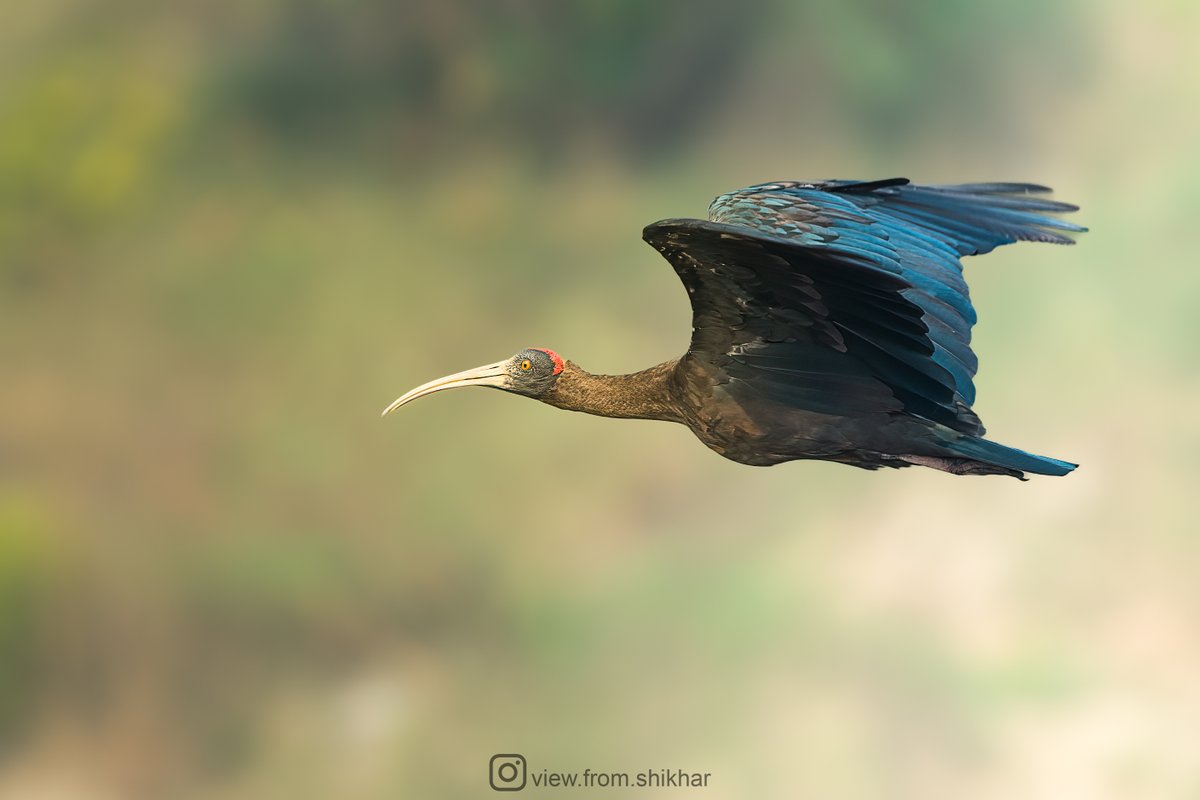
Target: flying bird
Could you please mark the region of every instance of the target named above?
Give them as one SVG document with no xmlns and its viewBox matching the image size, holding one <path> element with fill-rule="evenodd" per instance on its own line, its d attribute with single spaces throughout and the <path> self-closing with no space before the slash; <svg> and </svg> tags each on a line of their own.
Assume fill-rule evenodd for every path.
<svg viewBox="0 0 1200 800">
<path fill-rule="evenodd" d="M 733 461 L 762 467 L 799 459 L 827 460 L 867 469 L 919 465 L 959 475 L 1002 474 L 1024 479 L 1024 472 L 1061 477 L 1077 466 L 982 439 L 985 428 L 972 409 L 977 359 L 969 344 L 976 317 L 959 259 L 1018 241 L 1072 244 L 1071 235 L 1087 230 L 1055 216 L 1078 208 L 1046 198 L 1048 187 L 1006 182 L 923 187 L 898 178 L 874 181 L 772 182 L 722 194 L 711 203 L 707 220 L 670 218 L 646 226 L 642 237 L 672 265 L 688 293 L 694 317 L 690 345 L 683 357 L 628 375 L 593 375 L 549 349 L 527 348 L 508 359 L 434 380 L 402 395 L 384 411 L 385 415 L 417 398 L 451 388 L 481 385 L 527 396 L 559 408 L 610 417 L 663 420 L 686 425 L 708 447 Z"/>
</svg>

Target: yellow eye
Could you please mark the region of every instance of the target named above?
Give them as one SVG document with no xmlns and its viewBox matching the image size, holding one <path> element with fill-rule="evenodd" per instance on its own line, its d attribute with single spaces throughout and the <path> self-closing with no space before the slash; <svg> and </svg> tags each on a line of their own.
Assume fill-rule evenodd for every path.
<svg viewBox="0 0 1200 800">
<path fill-rule="evenodd" d="M 519 366 L 522 371 L 528 371 L 531 369 L 532 365 L 531 361 L 528 359 L 526 359 L 521 362 Z"/>
</svg>

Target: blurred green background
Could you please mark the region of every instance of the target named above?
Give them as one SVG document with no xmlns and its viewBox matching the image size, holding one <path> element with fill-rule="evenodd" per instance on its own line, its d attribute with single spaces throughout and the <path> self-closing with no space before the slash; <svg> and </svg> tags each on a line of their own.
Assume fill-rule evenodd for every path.
<svg viewBox="0 0 1200 800">
<path fill-rule="evenodd" d="M 524 752 L 532 769 L 711 771 L 709 789 L 648 792 L 658 798 L 1192 798 L 1200 796 L 1200 549 L 1195 520 L 1200 387 L 1194 218 L 1200 209 L 1200 5 L 1184 2 L 715 2 L 192 0 L 170 3 L 51 0 L 5 8 L 0 42 L 0 798 L 469 798 L 489 796 L 487 762 L 493 752 Z M 701 216 L 714 194 L 762 180 L 897 176 L 928 182 L 1027 180 L 1052 184 L 1092 229 L 1077 247 L 1013 246 L 966 265 L 978 308 L 979 411 L 996 440 L 1083 464 L 1067 479 L 960 479 L 920 468 L 877 474 L 816 462 L 754 470 L 715 457 L 679 426 L 588 418 L 496 392 L 448 392 L 380 421 L 379 410 L 412 385 L 535 345 L 551 347 L 595 372 L 629 372 L 679 355 L 688 343 L 689 305 L 669 266 L 639 240 L 640 226 L 662 217 Z"/>
</svg>

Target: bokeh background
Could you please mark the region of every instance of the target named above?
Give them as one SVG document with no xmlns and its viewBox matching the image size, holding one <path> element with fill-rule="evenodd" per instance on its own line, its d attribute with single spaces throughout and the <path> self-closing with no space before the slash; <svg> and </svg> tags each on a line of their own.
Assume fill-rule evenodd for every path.
<svg viewBox="0 0 1200 800">
<path fill-rule="evenodd" d="M 1200 278 L 1193 241 L 1200 204 L 1200 5 L 1180 0 L 844 3 L 531 0 L 48 2 L 8 4 L 0 25 L 0 798 L 472 798 L 488 796 L 487 759 L 495 752 L 524 752 L 532 769 L 711 771 L 709 789 L 650 792 L 644 796 L 734 798 L 1192 798 L 1200 796 L 1200 546 L 1194 501 L 1200 475 Z M 1028 180 L 1052 184 L 1092 229 L 1076 247 L 1018 246 L 967 263 L 980 321 L 979 411 L 997 440 L 1083 464 L 1067 479 L 960 479 L 920 468 L 876 474 L 818 462 L 755 470 L 714 457 L 679 426 L 586 418 L 492 391 L 445 393 L 380 421 L 380 409 L 410 386 L 535 345 L 553 347 L 594 372 L 632 371 L 679 355 L 689 338 L 688 304 L 670 268 L 638 239 L 642 224 L 664 217 L 701 216 L 715 193 L 767 179 L 897 176 L 928 182 Z"/>
</svg>

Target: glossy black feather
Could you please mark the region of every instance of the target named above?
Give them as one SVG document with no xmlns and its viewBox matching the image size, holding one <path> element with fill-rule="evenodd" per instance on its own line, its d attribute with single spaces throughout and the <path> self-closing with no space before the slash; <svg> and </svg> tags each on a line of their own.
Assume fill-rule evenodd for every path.
<svg viewBox="0 0 1200 800">
<path fill-rule="evenodd" d="M 950 375 L 931 359 L 935 349 L 928 338 L 922 309 L 902 294 L 910 285 L 900 276 L 861 259 L 801 247 L 734 226 L 697 220 L 668 220 L 649 226 L 643 236 L 673 264 L 692 300 L 694 332 L 688 356 L 711 366 L 727 379 L 749 385 L 770 386 L 780 399 L 793 401 L 807 410 L 838 415 L 850 407 L 860 412 L 908 410 L 955 428 L 960 422 Z M 768 364 L 772 374 L 761 374 Z"/>
</svg>

